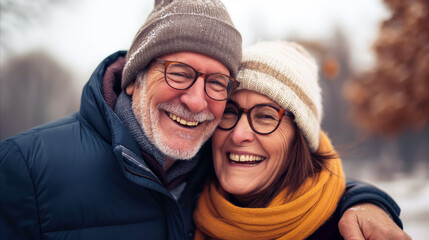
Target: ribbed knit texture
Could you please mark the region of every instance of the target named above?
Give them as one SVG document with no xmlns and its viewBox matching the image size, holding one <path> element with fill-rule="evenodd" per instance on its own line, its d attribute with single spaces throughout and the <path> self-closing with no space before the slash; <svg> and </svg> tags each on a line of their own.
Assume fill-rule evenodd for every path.
<svg viewBox="0 0 429 240">
<path fill-rule="evenodd" d="M 218 0 L 156 0 L 154 8 L 144 24 L 137 33 L 126 57 L 126 62 L 122 78 L 122 88 L 125 89 L 130 83 L 134 81 L 138 73 L 148 66 L 151 60 L 157 57 L 167 54 L 186 51 L 200 53 L 216 59 L 225 65 L 229 70 L 232 77 L 236 76 L 241 58 L 241 46 L 242 42 L 240 33 L 236 30 L 224 5 Z"/>
<path fill-rule="evenodd" d="M 295 121 L 302 132 L 312 152 L 317 150 L 319 143 L 319 135 L 322 116 L 322 108 L 321 89 L 318 83 L 318 69 L 315 61 L 306 50 L 296 43 L 286 42 L 261 42 L 245 50 L 237 79 L 240 83 L 238 90 L 243 89 L 253 90 L 268 97 L 287 110 L 293 113 L 295 117 Z"/>
<path fill-rule="evenodd" d="M 131 134 L 138 144 L 141 151 L 152 157 L 162 166 L 164 166 L 164 156 L 149 140 L 145 135 L 142 130 L 136 118 L 132 109 L 132 105 L 131 96 L 127 95 L 123 90 L 117 100 L 115 107 L 115 111 L 116 113 L 123 123 L 129 130 Z M 197 164 L 201 154 L 197 154 L 194 158 L 187 160 L 177 160 L 171 168 L 170 168 L 166 174 L 168 184 L 173 180 L 190 172 Z"/>
<path fill-rule="evenodd" d="M 307 179 L 304 183 L 294 194 L 291 199 L 286 199 L 285 194 L 287 189 L 280 192 L 266 208 L 245 208 L 236 206 L 232 204 L 227 200 L 225 191 L 213 183 L 206 186 L 199 199 L 197 208 L 194 214 L 194 220 L 197 227 L 195 240 L 206 239 L 299 239 L 304 239 L 308 237 L 327 221 L 334 212 L 345 189 L 345 181 L 340 158 L 328 161 L 326 165 L 327 169 L 323 168 L 321 172 L 312 177 Z M 320 152 L 332 152 L 333 148 L 328 137 L 322 131 L 321 136 Z"/>
</svg>

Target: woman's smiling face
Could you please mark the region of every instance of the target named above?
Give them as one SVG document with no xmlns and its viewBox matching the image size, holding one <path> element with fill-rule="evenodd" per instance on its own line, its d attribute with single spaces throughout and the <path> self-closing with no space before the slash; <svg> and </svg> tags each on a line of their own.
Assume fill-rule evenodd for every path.
<svg viewBox="0 0 429 240">
<path fill-rule="evenodd" d="M 295 136 L 295 129 L 292 118 L 285 116 L 283 117 L 279 126 L 273 133 L 266 135 L 256 134 L 249 125 L 246 114 L 243 113 L 236 126 L 232 129 L 227 131 L 219 129 L 214 133 L 212 142 L 214 166 L 218 180 L 225 190 L 239 199 L 241 196 L 245 196 L 250 193 L 257 193 L 265 189 L 270 186 L 275 178 L 280 172 L 281 167 L 284 161 L 288 159 L 288 150 Z M 267 97 L 258 93 L 247 90 L 241 90 L 233 94 L 231 100 L 238 104 L 242 108 L 249 109 L 257 104 L 269 104 L 281 108 L 280 106 Z"/>
</svg>

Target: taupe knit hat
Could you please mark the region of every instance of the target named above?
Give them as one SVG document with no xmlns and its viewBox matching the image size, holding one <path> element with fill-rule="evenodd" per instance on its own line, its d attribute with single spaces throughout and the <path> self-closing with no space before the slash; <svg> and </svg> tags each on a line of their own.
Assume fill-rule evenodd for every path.
<svg viewBox="0 0 429 240">
<path fill-rule="evenodd" d="M 318 69 L 315 61 L 304 48 L 296 43 L 288 42 L 261 42 L 245 50 L 237 79 L 240 83 L 238 90 L 243 89 L 253 90 L 258 93 L 265 95 L 285 109 L 290 111 L 294 114 L 296 123 L 302 132 L 309 146 L 311 152 L 315 152 L 318 148 L 319 144 L 319 135 L 322 116 L 322 110 L 321 89 L 318 83 Z"/>
<path fill-rule="evenodd" d="M 140 71 L 147 67 L 151 60 L 157 57 L 167 54 L 184 51 L 195 52 L 203 54 L 213 58 L 224 64 L 229 70 L 232 77 L 236 76 L 241 58 L 241 48 L 242 42 L 240 33 L 236 30 L 224 5 L 218 0 L 155 0 L 155 6 L 143 26 L 139 29 L 127 54 L 126 61 L 122 76 L 122 88 L 125 89 L 129 84 L 133 82 Z"/>
</svg>

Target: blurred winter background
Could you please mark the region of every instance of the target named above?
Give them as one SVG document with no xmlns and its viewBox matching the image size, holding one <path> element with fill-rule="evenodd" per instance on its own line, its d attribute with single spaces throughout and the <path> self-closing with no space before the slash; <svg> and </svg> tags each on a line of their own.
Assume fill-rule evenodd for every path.
<svg viewBox="0 0 429 240">
<path fill-rule="evenodd" d="M 427 0 L 299 0 L 223 0 L 235 24 L 242 34 L 244 47 L 263 40 L 291 40 L 300 42 L 307 47 L 318 60 L 324 96 L 324 115 L 323 126 L 343 156 L 346 174 L 372 183 L 389 193 L 402 208 L 402 218 L 405 230 L 415 239 L 429 239 L 429 124 L 429 4 Z M 111 53 L 128 48 L 135 34 L 153 7 L 153 0 L 0 0 L 0 68 L 0 141 L 23 130 L 60 117 L 79 109 L 81 89 L 98 63 Z"/>
</svg>

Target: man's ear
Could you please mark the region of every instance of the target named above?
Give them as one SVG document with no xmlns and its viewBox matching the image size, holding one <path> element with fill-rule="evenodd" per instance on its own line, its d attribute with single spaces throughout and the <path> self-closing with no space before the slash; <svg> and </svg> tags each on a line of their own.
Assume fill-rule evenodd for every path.
<svg viewBox="0 0 429 240">
<path fill-rule="evenodd" d="M 136 86 L 137 86 L 136 82 L 134 82 L 132 83 L 126 87 L 126 92 L 128 95 L 132 95 L 134 91 Z"/>
</svg>

